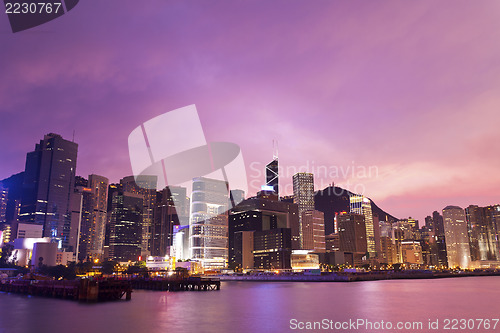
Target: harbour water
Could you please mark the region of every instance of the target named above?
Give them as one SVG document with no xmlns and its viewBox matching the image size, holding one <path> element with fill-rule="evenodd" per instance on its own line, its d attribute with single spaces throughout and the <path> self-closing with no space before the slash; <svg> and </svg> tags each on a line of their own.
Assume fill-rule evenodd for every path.
<svg viewBox="0 0 500 333">
<path fill-rule="evenodd" d="M 131 301 L 122 301 L 92 304 L 79 303 L 73 301 L 0 293 L 0 333 L 6 333 L 121 332 L 126 333 L 207 332 L 331 332 L 445 332 L 446 319 L 468 320 L 469 327 L 461 330 L 459 321 L 457 326 L 461 332 L 500 332 L 500 322 L 493 330 L 494 319 L 500 319 L 500 277 L 472 277 L 420 280 L 390 280 L 343 283 L 321 282 L 223 282 L 220 291 L 200 292 L 182 292 L 134 291 Z M 423 326 L 404 330 L 386 329 L 389 321 L 392 325 L 421 322 Z M 363 320 L 372 324 L 371 329 L 363 326 L 341 328 L 340 323 Z M 484 321 L 479 328 L 479 319 L 490 319 L 489 329 L 485 329 Z M 323 325 L 309 330 L 299 330 L 317 322 Z M 429 322 L 438 324 L 437 329 L 429 329 Z M 386 324 L 385 329 L 376 328 L 382 321 Z M 452 328 L 453 321 L 447 327 Z"/>
</svg>

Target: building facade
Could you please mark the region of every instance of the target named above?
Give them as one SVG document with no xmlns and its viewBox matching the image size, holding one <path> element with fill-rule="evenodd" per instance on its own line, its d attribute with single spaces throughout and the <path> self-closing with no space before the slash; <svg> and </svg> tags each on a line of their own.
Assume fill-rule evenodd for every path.
<svg viewBox="0 0 500 333">
<path fill-rule="evenodd" d="M 151 237 L 154 209 L 156 202 L 157 176 L 146 175 L 142 175 L 137 177 L 131 176 L 125 177 L 119 181 L 124 192 L 139 194 L 143 199 L 142 222 L 142 229 L 141 252 L 144 257 L 150 255 L 151 245 Z"/>
<path fill-rule="evenodd" d="M 141 254 L 143 222 L 143 196 L 137 193 L 123 192 L 114 192 L 112 195 L 112 205 L 110 223 L 109 250 L 109 257 L 114 260 L 122 262 L 131 261 L 136 261 L 141 258 Z"/>
<path fill-rule="evenodd" d="M 307 211 L 311 211 L 315 209 L 314 202 L 314 181 L 313 174 L 309 173 L 296 173 L 293 177 L 293 199 L 294 203 L 298 205 L 299 217 L 300 245 L 301 249 L 308 249 L 304 245 L 304 236 L 303 232 L 305 231 L 303 224 L 303 214 Z"/>
<path fill-rule="evenodd" d="M 302 235 L 303 243 L 302 248 L 306 250 L 311 250 L 317 253 L 322 253 L 326 251 L 325 235 L 324 222 L 324 213 L 320 211 L 314 210 L 307 210 L 302 213 Z"/>
<path fill-rule="evenodd" d="M 193 178 L 191 206 L 190 232 L 191 259 L 201 262 L 202 266 L 207 269 L 218 269 L 226 267 L 228 258 L 228 207 L 229 201 L 228 184 L 224 181 L 202 177 Z"/>
<path fill-rule="evenodd" d="M 51 133 L 46 135 L 35 147 L 34 151 L 28 153 L 26 159 L 21 207 L 19 219 L 25 223 L 41 225 L 43 229 L 43 236 L 51 238 L 59 243 L 59 247 L 71 252 L 76 251 L 76 243 L 70 241 L 70 230 L 79 227 L 71 225 L 71 214 L 70 203 L 74 190 L 78 145 L 73 142 L 64 139 L 58 134 Z"/>
<path fill-rule="evenodd" d="M 350 197 L 350 212 L 356 214 L 362 214 L 365 218 L 366 238 L 367 246 L 367 250 L 370 258 L 375 258 L 377 254 L 376 252 L 375 235 L 373 216 L 371 206 L 371 201 L 367 198 L 362 195 L 352 194 Z"/>
<path fill-rule="evenodd" d="M 443 209 L 443 215 L 445 236 L 447 253 L 448 265 L 449 268 L 459 267 L 463 269 L 470 267 L 470 250 L 468 232 L 466 218 L 464 210 L 457 206 L 448 206 Z"/>
</svg>

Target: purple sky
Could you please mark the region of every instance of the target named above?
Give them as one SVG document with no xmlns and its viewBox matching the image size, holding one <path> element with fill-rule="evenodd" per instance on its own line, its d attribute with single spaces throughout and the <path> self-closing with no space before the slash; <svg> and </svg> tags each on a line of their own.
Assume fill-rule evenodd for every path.
<svg viewBox="0 0 500 333">
<path fill-rule="evenodd" d="M 208 141 L 227 141 L 239 144 L 243 152 L 250 181 L 263 178 L 253 169 L 262 167 L 272 156 L 272 139 L 278 139 L 281 166 L 290 168 L 281 179 L 283 187 L 288 189 L 293 170 L 303 166 L 327 169 L 327 173 L 316 177 L 317 190 L 332 182 L 363 192 L 385 210 L 399 217 L 412 216 L 422 220 L 428 214 L 449 204 L 464 206 L 471 204 L 485 205 L 499 203 L 500 131 L 500 5 L 499 0 L 401 1 L 289 1 L 158 1 L 144 3 L 135 1 L 84 1 L 63 17 L 31 30 L 11 34 L 6 15 L 0 15 L 0 179 L 24 169 L 25 155 L 47 132 L 57 132 L 70 140 L 74 129 L 79 147 L 78 175 L 101 174 L 115 181 L 131 173 L 126 138 L 136 126 L 157 115 L 187 105 L 196 104 Z M 371 167 L 372 175 L 358 173 Z"/>
</svg>

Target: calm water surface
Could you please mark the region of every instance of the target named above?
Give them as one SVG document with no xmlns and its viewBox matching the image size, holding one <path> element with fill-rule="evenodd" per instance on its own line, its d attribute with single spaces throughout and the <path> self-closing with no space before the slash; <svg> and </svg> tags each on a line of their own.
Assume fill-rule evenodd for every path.
<svg viewBox="0 0 500 333">
<path fill-rule="evenodd" d="M 109 303 L 87 304 L 63 300 L 0 293 L 0 332 L 15 333 L 49 332 L 53 333 L 74 332 L 96 333 L 105 332 L 163 333 L 170 332 L 299 332 L 290 328 L 290 319 L 296 319 L 303 322 L 329 319 L 337 321 L 355 320 L 359 318 L 375 321 L 422 321 L 425 329 L 418 332 L 430 332 L 427 328 L 429 319 L 440 320 L 440 329 L 431 332 L 449 332 L 443 329 L 443 319 L 448 318 L 500 318 L 500 277 L 471 277 L 465 278 L 425 280 L 373 281 L 349 283 L 249 282 L 223 282 L 220 291 L 202 292 L 171 292 L 135 291 L 130 302 L 122 301 Z M 304 332 L 383 332 L 388 330 L 304 330 Z M 456 330 L 460 332 L 500 332 L 500 322 L 496 330 Z M 417 332 L 411 329 L 404 332 Z"/>
</svg>

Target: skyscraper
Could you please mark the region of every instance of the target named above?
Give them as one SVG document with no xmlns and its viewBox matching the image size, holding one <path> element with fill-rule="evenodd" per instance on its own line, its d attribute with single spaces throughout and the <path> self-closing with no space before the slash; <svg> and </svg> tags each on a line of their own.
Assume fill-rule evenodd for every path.
<svg viewBox="0 0 500 333">
<path fill-rule="evenodd" d="M 172 200 L 171 203 L 175 204 L 174 211 L 174 215 L 170 215 L 172 223 L 172 234 L 167 237 L 170 237 L 167 242 L 172 246 L 169 254 L 179 259 L 190 259 L 189 231 L 190 209 L 190 199 L 187 195 L 187 190 L 185 187 L 175 186 L 168 186 Z M 155 215 L 155 224 L 158 221 Z M 157 237 L 157 233 L 156 236 L 154 234 L 153 237 Z M 160 236 L 165 238 L 165 235 Z"/>
<path fill-rule="evenodd" d="M 258 195 L 257 197 L 253 197 L 243 201 L 236 207 L 231 210 L 231 212 L 256 211 L 262 212 L 262 230 L 267 230 L 275 228 L 291 228 L 291 241 L 292 249 L 296 250 L 300 249 L 300 237 L 298 211 L 298 205 L 292 202 L 278 201 L 277 196 Z"/>
<path fill-rule="evenodd" d="M 441 267 L 447 267 L 448 263 L 447 257 L 447 253 L 445 237 L 444 224 L 443 216 L 438 212 L 434 211 L 432 215 L 435 236 L 436 242 L 437 255 L 438 265 Z"/>
<path fill-rule="evenodd" d="M 36 224 L 43 226 L 43 236 L 52 238 L 59 241 L 59 245 L 66 250 L 75 251 L 76 245 L 70 243 L 71 218 L 70 207 L 70 197 L 74 191 L 75 174 L 78 145 L 73 142 L 65 140 L 59 134 L 49 133 L 35 146 L 35 150 L 27 154 L 21 206 L 20 220 L 25 223 Z"/>
<path fill-rule="evenodd" d="M 142 235 L 143 225 L 142 221 L 143 215 L 143 195 L 135 193 L 125 192 L 114 192 L 112 195 L 112 206 L 110 224 L 109 255 L 113 260 L 122 261 L 137 261 L 141 255 Z"/>
<path fill-rule="evenodd" d="M 443 209 L 443 216 L 447 253 L 448 265 L 450 268 L 454 268 L 458 266 L 463 269 L 469 267 L 470 263 L 470 251 L 466 217 L 463 209 L 457 206 L 448 206 Z"/>
<path fill-rule="evenodd" d="M 344 252 L 344 262 L 353 266 L 360 266 L 367 261 L 365 261 L 367 252 L 366 230 L 365 221 L 365 216 L 360 214 L 348 213 L 342 213 L 337 216 L 339 235 L 339 247 L 340 251 Z"/>
<path fill-rule="evenodd" d="M 489 229 L 491 229 L 490 234 L 487 241 L 491 243 L 490 248 L 495 250 L 495 254 L 496 260 L 500 260 L 500 204 L 485 207 L 486 224 L 487 224 Z"/>
<path fill-rule="evenodd" d="M 430 229 L 433 230 L 434 230 L 434 224 L 433 220 L 431 216 L 427 216 L 425 219 L 425 226 Z"/>
<path fill-rule="evenodd" d="M 251 210 L 238 212 L 231 210 L 229 217 L 229 228 L 228 233 L 229 247 L 228 251 L 229 267 L 235 269 L 253 268 L 253 231 L 261 231 L 263 227 L 263 212 L 256 210 Z M 247 257 L 251 257 L 252 264 L 244 264 L 245 258 Z M 250 242 L 251 238 L 251 246 L 246 246 Z"/>
<path fill-rule="evenodd" d="M 325 252 L 325 240 L 324 217 L 324 213 L 316 210 L 308 210 L 303 212 L 302 217 L 302 236 L 303 244 L 302 248 L 306 250 L 312 250 L 315 252 Z"/>
<path fill-rule="evenodd" d="M 278 197 L 279 197 L 279 188 L 278 159 L 276 155 L 268 165 L 267 163 L 265 171 L 266 173 L 266 186 L 271 186 Z"/>
<path fill-rule="evenodd" d="M 301 248 L 305 250 L 304 243 L 304 235 L 303 216 L 304 212 L 314 210 L 314 183 L 313 174 L 309 173 L 296 173 L 293 177 L 293 197 L 294 203 L 298 205 L 299 213 L 299 220 L 300 242 Z"/>
<path fill-rule="evenodd" d="M 80 234 L 79 260 L 90 259 L 103 259 L 103 250 L 107 215 L 108 191 L 109 180 L 105 177 L 93 174 L 89 176 L 87 187 L 82 188 L 83 197 L 82 202 Z"/>
<path fill-rule="evenodd" d="M 154 208 L 156 200 L 157 176 L 142 175 L 137 177 L 131 176 L 125 177 L 119 181 L 122 186 L 123 192 L 135 193 L 140 195 L 143 197 L 142 222 L 142 231 L 141 252 L 144 257 L 150 254 L 151 238 L 151 228 L 154 217 Z"/>
<path fill-rule="evenodd" d="M 175 208 L 177 216 L 178 216 L 180 225 L 189 225 L 190 211 L 190 200 L 187 194 L 187 190 L 185 187 L 177 186 L 168 186 L 174 205 L 175 203 Z"/>
<path fill-rule="evenodd" d="M 7 221 L 6 217 L 8 198 L 8 189 L 4 188 L 1 182 L 0 183 L 0 223 L 6 223 Z"/>
<path fill-rule="evenodd" d="M 492 210 L 487 207 L 479 207 L 476 205 L 471 205 L 465 209 L 467 222 L 471 259 L 472 261 L 483 260 L 498 260 L 498 254 L 496 238 L 497 236 L 496 227 L 491 212 Z"/>
<path fill-rule="evenodd" d="M 254 267 L 260 269 L 291 269 L 291 255 L 292 251 L 291 246 L 291 228 L 274 228 L 263 231 L 256 231 L 253 233 L 254 247 Z"/>
<path fill-rule="evenodd" d="M 202 177 L 193 178 L 191 206 L 190 231 L 190 242 L 192 255 L 192 259 L 200 261 L 204 268 L 221 268 L 226 267 L 228 256 L 228 207 L 229 201 L 228 184 L 224 181 Z"/>
<path fill-rule="evenodd" d="M 170 255 L 170 249 L 173 244 L 173 237 L 174 225 L 179 225 L 179 219 L 170 187 L 167 187 L 157 193 L 157 201 L 154 210 L 154 219 L 151 228 L 151 256 L 161 256 Z"/>
<path fill-rule="evenodd" d="M 338 215 L 339 241 L 339 245 L 340 251 L 364 254 L 367 252 L 366 231 L 365 223 L 365 219 L 364 215 L 352 213 L 345 213 Z"/>
<path fill-rule="evenodd" d="M 370 258 L 375 258 L 376 254 L 375 237 L 372 212 L 370 199 L 367 198 L 362 195 L 352 194 L 350 197 L 350 213 L 360 214 L 365 217 L 366 238 L 367 246 L 367 250 L 369 254 Z"/>
</svg>

